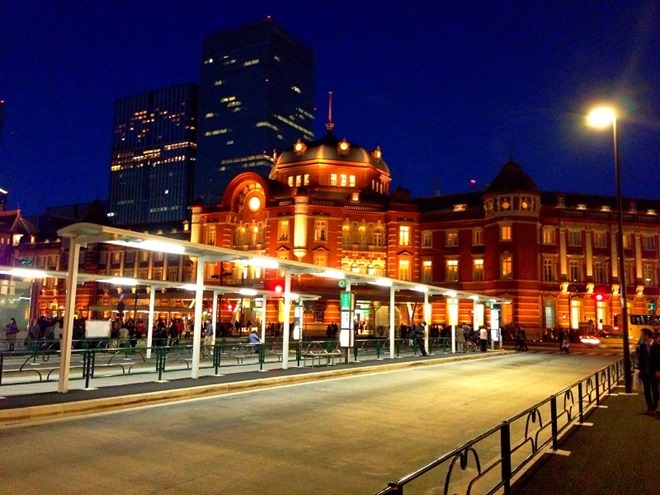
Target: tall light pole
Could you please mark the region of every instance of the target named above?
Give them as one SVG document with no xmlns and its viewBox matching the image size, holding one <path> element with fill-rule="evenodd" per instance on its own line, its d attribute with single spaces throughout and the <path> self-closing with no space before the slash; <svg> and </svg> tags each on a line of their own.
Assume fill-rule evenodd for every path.
<svg viewBox="0 0 660 495">
<path fill-rule="evenodd" d="M 628 330 L 629 326 L 627 304 L 626 278 L 624 252 L 623 215 L 621 188 L 621 178 L 619 158 L 619 153 L 617 129 L 617 119 L 616 114 L 613 109 L 606 107 L 599 107 L 594 109 L 589 113 L 587 121 L 590 126 L 600 128 L 604 128 L 611 125 L 613 132 L 615 176 L 616 186 L 616 196 L 618 223 L 617 248 L 619 256 L 619 276 L 621 307 L 621 324 L 623 335 L 623 353 L 625 393 L 631 393 L 632 389 L 632 373 L 630 361 L 629 336 Z"/>
</svg>

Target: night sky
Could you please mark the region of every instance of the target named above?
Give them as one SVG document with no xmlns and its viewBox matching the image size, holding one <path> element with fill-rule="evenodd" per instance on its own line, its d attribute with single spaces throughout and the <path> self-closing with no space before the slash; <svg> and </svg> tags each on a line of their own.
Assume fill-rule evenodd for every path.
<svg viewBox="0 0 660 495">
<path fill-rule="evenodd" d="M 659 3 L 655 0 L 436 1 L 432 0 L 328 1 L 78 0 L 0 0 L 0 99 L 5 100 L 4 127 L 0 143 L 0 187 L 10 191 L 8 208 L 20 208 L 24 214 L 40 213 L 47 207 L 108 198 L 114 99 L 199 79 L 202 36 L 269 16 L 317 53 L 316 134 L 321 138 L 327 118 L 327 91 L 334 91 L 333 117 L 336 135 L 371 150 L 379 144 L 393 177 L 393 186 L 409 188 L 415 197 L 433 195 L 436 183 L 442 195 L 469 191 L 472 178 L 482 190 L 510 157 L 522 165 L 542 190 L 615 195 L 612 132 L 586 128 L 583 116 L 594 101 L 611 101 L 623 111 L 618 123 L 624 196 L 660 199 L 660 103 L 657 90 L 660 67 Z"/>
</svg>

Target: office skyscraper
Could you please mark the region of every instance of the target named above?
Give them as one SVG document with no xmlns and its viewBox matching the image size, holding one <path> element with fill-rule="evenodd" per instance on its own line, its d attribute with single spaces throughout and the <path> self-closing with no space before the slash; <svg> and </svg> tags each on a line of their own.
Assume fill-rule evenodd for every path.
<svg viewBox="0 0 660 495">
<path fill-rule="evenodd" d="M 309 48 L 294 39 L 271 19 L 231 30 L 215 33 L 204 38 L 201 70 L 198 157 L 195 169 L 195 198 L 200 198 L 207 202 L 217 202 L 229 181 L 236 175 L 249 169 L 267 177 L 273 163 L 273 152 L 290 146 L 298 139 L 312 140 L 315 79 L 315 55 Z"/>
<path fill-rule="evenodd" d="M 192 200 L 193 182 L 193 171 L 196 154 L 196 130 L 198 87 L 193 84 L 184 84 L 118 100 L 115 104 L 114 132 L 110 184 L 110 216 L 115 225 L 138 224 L 184 220 L 188 217 L 188 208 Z"/>
</svg>

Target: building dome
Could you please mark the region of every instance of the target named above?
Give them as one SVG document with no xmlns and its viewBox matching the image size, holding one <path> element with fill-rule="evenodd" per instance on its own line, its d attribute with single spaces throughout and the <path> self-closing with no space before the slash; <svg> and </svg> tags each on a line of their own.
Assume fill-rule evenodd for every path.
<svg viewBox="0 0 660 495">
<path fill-rule="evenodd" d="M 521 165 L 511 160 L 510 160 L 502 166 L 499 173 L 488 186 L 487 193 L 516 192 L 538 192 L 538 188 L 532 178 L 523 171 Z"/>
<path fill-rule="evenodd" d="M 271 178 L 276 177 L 280 169 L 295 165 L 322 161 L 355 166 L 367 166 L 389 175 L 389 168 L 382 158 L 380 148 L 370 152 L 360 146 L 345 139 L 340 140 L 329 130 L 322 139 L 311 142 L 298 141 L 291 147 L 282 152 L 278 157 L 270 175 Z"/>
</svg>

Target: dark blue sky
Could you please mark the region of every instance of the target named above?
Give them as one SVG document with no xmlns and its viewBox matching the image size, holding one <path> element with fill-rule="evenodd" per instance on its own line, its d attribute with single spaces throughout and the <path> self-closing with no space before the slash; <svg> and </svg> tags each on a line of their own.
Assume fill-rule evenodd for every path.
<svg viewBox="0 0 660 495">
<path fill-rule="evenodd" d="M 317 53 L 317 136 L 322 135 L 327 117 L 327 91 L 334 90 L 335 133 L 371 150 L 380 144 L 396 185 L 407 187 L 417 196 L 433 194 L 436 179 L 441 193 L 467 192 L 471 178 L 483 189 L 512 154 L 543 190 L 615 195 L 611 133 L 585 128 L 583 114 L 595 100 L 611 100 L 624 111 L 619 122 L 623 195 L 660 199 L 660 103 L 657 90 L 660 67 L 659 3 L 653 0 L 453 1 L 417 0 L 337 1 L 107 0 L 0 0 L 0 98 L 5 100 L 4 131 L 0 143 L 0 186 L 10 191 L 9 206 L 30 214 L 43 211 L 46 207 L 107 198 L 114 99 L 199 79 L 201 36 L 270 16 Z"/>
</svg>

